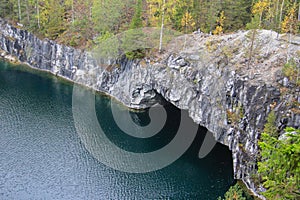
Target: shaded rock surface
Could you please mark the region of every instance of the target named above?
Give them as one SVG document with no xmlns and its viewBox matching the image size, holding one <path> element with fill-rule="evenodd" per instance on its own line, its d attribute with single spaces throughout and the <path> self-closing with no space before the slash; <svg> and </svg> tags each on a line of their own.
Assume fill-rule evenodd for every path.
<svg viewBox="0 0 300 200">
<path fill-rule="evenodd" d="M 217 141 L 227 145 L 232 151 L 235 178 L 243 180 L 252 191 L 259 193 L 259 186 L 254 183 L 252 177 L 256 172 L 256 168 L 258 149 L 258 140 L 263 129 L 268 113 L 272 110 L 276 110 L 277 126 L 281 131 L 287 126 L 300 127 L 300 101 L 299 88 L 289 82 L 287 78 L 282 75 L 281 70 L 288 57 L 294 57 L 299 65 L 300 46 L 295 42 L 289 44 L 285 39 L 286 35 L 280 35 L 278 39 L 276 33 L 263 30 L 258 32 L 254 44 L 253 57 L 249 59 L 249 32 L 239 32 L 234 34 L 221 36 L 210 36 L 202 34 L 196 34 L 178 38 L 169 44 L 165 53 L 154 58 L 148 58 L 133 61 L 122 58 L 109 60 L 96 58 L 90 53 L 61 45 L 49 40 L 41 40 L 27 31 L 18 29 L 7 24 L 4 20 L 0 20 L 0 43 L 1 55 L 12 60 L 13 56 L 20 61 L 26 63 L 32 67 L 49 71 L 54 74 L 106 93 L 114 97 L 129 107 L 134 108 L 147 108 L 156 102 L 155 96 L 159 94 L 179 108 L 188 110 L 191 118 L 197 123 L 205 127 L 212 132 Z M 298 36 L 292 40 L 300 41 Z"/>
</svg>

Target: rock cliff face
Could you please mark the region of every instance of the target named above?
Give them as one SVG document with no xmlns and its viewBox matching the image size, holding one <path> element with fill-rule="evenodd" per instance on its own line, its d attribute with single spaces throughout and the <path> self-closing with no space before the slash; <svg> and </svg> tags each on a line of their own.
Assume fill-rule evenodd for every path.
<svg viewBox="0 0 300 200">
<path fill-rule="evenodd" d="M 253 181 L 252 177 L 256 170 L 258 147 L 257 143 L 269 112 L 275 110 L 277 117 L 277 125 L 281 131 L 286 126 L 300 127 L 300 89 L 281 74 L 281 68 L 288 58 L 294 58 L 299 65 L 300 38 L 293 38 L 291 43 L 286 42 L 285 36 L 281 35 L 277 39 L 277 34 L 269 31 L 258 31 L 251 51 L 250 32 L 241 32 L 229 35 L 219 36 L 210 36 L 202 34 L 195 34 L 184 37 L 180 37 L 169 45 L 165 53 L 154 58 L 131 61 L 124 58 L 97 62 L 89 53 L 61 45 L 49 40 L 41 40 L 29 32 L 15 28 L 0 19 L 0 46 L 2 56 L 6 56 L 11 55 L 34 68 L 45 70 L 57 75 L 106 93 L 116 98 L 129 107 L 134 108 L 146 108 L 155 102 L 155 96 L 159 94 L 179 108 L 188 110 L 191 118 L 197 123 L 209 129 L 218 141 L 228 146 L 232 151 L 235 178 L 243 180 L 249 189 L 258 194 L 259 186 Z M 186 48 L 181 49 L 180 44 L 184 42 Z"/>
</svg>

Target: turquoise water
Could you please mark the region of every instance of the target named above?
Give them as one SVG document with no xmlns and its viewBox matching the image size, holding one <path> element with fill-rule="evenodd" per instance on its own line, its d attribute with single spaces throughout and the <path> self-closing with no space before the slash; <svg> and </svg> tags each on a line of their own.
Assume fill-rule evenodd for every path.
<svg viewBox="0 0 300 200">
<path fill-rule="evenodd" d="M 204 128 L 200 127 L 196 139 L 186 153 L 178 160 L 167 167 L 160 170 L 143 174 L 134 174 L 117 171 L 102 164 L 88 151 L 76 131 L 72 113 L 72 99 L 73 85 L 57 78 L 43 73 L 33 73 L 20 66 L 13 66 L 0 60 L 0 199 L 194 199 L 213 200 L 223 195 L 234 182 L 233 175 L 231 152 L 223 145 L 217 144 L 209 155 L 203 159 L 198 159 L 197 155 L 206 132 Z M 168 116 L 166 124 L 160 133 L 151 138 L 145 139 L 134 138 L 123 133 L 116 125 L 113 119 L 109 105 L 112 100 L 107 96 L 96 94 L 96 108 L 98 119 L 105 130 L 109 130 L 106 136 L 115 144 L 128 151 L 137 152 L 148 152 L 161 148 L 170 142 L 176 133 L 178 126 L 176 122 L 180 119 L 180 110 L 168 104 L 165 106 Z M 149 121 L 148 112 L 131 113 L 132 118 L 141 125 L 146 125 Z M 102 119 L 98 116 L 104 116 L 103 112 L 106 117 Z"/>
</svg>

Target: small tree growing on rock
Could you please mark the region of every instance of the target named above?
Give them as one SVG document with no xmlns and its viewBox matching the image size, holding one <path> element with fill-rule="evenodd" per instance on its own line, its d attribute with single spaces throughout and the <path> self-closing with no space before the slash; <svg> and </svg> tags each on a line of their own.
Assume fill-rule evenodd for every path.
<svg viewBox="0 0 300 200">
<path fill-rule="evenodd" d="M 217 23 L 218 25 L 217 24 L 215 31 L 214 29 L 213 34 L 218 35 L 223 33 L 224 22 L 226 18 L 223 10 L 220 14 L 219 18 L 217 19 Z"/>
<path fill-rule="evenodd" d="M 290 9 L 288 13 L 285 17 L 282 23 L 281 27 L 281 31 L 284 33 L 296 34 L 297 32 L 297 28 L 298 24 L 297 23 L 296 8 L 296 4 L 294 4 L 294 6 Z"/>
</svg>

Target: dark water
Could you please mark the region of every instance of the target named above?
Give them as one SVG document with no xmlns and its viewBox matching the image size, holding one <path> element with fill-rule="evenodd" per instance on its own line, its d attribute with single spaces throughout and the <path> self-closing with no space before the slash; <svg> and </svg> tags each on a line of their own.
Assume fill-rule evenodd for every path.
<svg viewBox="0 0 300 200">
<path fill-rule="evenodd" d="M 203 159 L 198 159 L 197 155 L 206 132 L 204 128 L 199 129 L 196 139 L 187 152 L 178 160 L 169 166 L 160 170 L 143 174 L 133 174 L 117 171 L 106 166 L 97 160 L 86 149 L 75 129 L 72 113 L 72 94 L 73 86 L 56 78 L 43 73 L 33 73 L 26 71 L 21 67 L 11 66 L 7 63 L 0 62 L 0 199 L 196 199 L 213 200 L 225 193 L 233 182 L 232 161 L 230 151 L 224 146 L 220 144 L 216 145 L 211 153 Z M 99 119 L 103 127 L 108 130 L 107 137 L 118 146 L 129 151 L 138 152 L 148 152 L 158 149 L 169 143 L 178 127 L 176 122 L 180 117 L 180 111 L 171 105 L 167 105 L 168 120 L 161 132 L 152 138 L 146 139 L 139 139 L 131 137 L 121 132 L 115 125 L 108 105 L 111 99 L 103 95 L 96 95 L 96 107 L 98 119 L 102 112 L 107 113 L 105 119 Z M 147 112 L 131 113 L 133 119 L 143 125 L 149 123 Z"/>
</svg>

